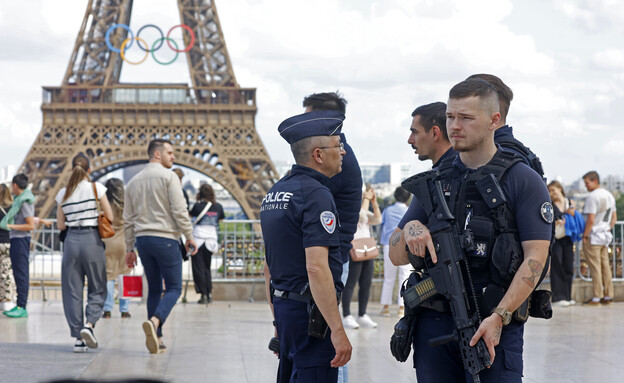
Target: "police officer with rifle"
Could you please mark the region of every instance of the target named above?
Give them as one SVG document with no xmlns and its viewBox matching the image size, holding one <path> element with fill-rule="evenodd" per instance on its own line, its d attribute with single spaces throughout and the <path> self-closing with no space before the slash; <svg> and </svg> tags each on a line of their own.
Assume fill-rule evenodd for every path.
<svg viewBox="0 0 624 383">
<path fill-rule="evenodd" d="M 437 169 L 406 181 L 403 187 L 415 193 L 422 206 L 403 230 L 395 232 L 390 241 L 392 262 L 397 265 L 411 263 L 425 273 L 414 273 L 408 282 L 415 287 L 405 293 L 406 305 L 417 306 L 396 326 L 407 325 L 393 336 L 393 354 L 402 359 L 407 358 L 404 340 L 411 338 L 414 351 L 414 361 L 418 382 L 521 382 L 524 323 L 528 317 L 530 303 L 541 304 L 538 300 L 530 298 L 542 275 L 552 232 L 553 210 L 547 190 L 541 178 L 512 153 L 504 152 L 494 142 L 494 132 L 501 121 L 497 91 L 486 80 L 468 79 L 451 88 L 447 109 L 447 133 L 458 156 L 444 161 Z M 540 307 L 531 310 L 538 313 Z"/>
</svg>

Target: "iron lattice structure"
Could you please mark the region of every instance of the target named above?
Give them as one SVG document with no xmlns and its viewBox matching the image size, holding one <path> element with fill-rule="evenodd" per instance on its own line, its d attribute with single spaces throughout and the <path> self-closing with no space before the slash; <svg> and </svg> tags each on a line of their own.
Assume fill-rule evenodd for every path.
<svg viewBox="0 0 624 383">
<path fill-rule="evenodd" d="M 177 164 L 199 171 L 225 187 L 239 203 L 249 219 L 258 218 L 261 200 L 277 179 L 277 173 L 255 128 L 256 102 L 254 89 L 240 88 L 236 80 L 218 18 L 214 0 L 178 0 L 181 22 L 191 27 L 196 37 L 196 42 L 186 54 L 192 84 L 119 84 L 119 78 L 123 61 L 119 54 L 108 49 L 104 35 L 112 24 L 130 24 L 132 0 L 90 0 L 62 85 L 58 87 L 44 87 L 42 107 L 43 121 L 42 128 L 20 169 L 33 183 L 33 191 L 37 196 L 37 215 L 49 217 L 55 205 L 54 197 L 67 182 L 71 173 L 71 159 L 80 152 L 89 156 L 94 179 L 120 168 L 135 164 L 147 162 L 146 147 L 152 138 L 165 138 L 173 141 Z M 110 41 L 118 48 L 127 37 L 127 31 L 117 27 L 110 36 Z M 184 39 L 188 45 L 189 34 L 185 32 Z"/>
</svg>

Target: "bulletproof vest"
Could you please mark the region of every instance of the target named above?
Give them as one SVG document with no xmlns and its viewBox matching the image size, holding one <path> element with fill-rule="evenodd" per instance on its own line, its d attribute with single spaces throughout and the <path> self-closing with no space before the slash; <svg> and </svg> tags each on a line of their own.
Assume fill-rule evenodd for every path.
<svg viewBox="0 0 624 383">
<path fill-rule="evenodd" d="M 522 142 L 512 137 L 506 136 L 501 137 L 497 137 L 495 142 L 503 148 L 512 150 L 522 154 L 524 158 L 520 157 L 525 163 L 540 175 L 540 177 L 544 178 L 544 173 L 543 169 L 542 164 L 539 158 L 530 148 L 525 146 Z"/>
<path fill-rule="evenodd" d="M 473 172 L 463 173 L 456 167 L 452 165 L 454 159 L 446 159 L 437 169 L 440 173 L 439 177 L 448 205 L 455 217 L 458 233 L 470 228 L 474 238 L 474 250 L 466 253 L 474 285 L 485 285 L 493 283 L 505 289 L 509 286 L 513 277 L 523 261 L 523 253 L 516 226 L 515 215 L 510 208 L 500 186 L 507 170 L 523 160 L 514 153 L 498 150 L 489 163 Z"/>
</svg>

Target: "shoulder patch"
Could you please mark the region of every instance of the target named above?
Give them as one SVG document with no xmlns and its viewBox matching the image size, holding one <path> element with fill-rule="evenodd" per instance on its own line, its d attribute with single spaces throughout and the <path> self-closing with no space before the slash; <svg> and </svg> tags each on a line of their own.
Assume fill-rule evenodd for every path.
<svg viewBox="0 0 624 383">
<path fill-rule="evenodd" d="M 544 202 L 541 206 L 540 212 L 541 216 L 544 220 L 545 221 L 550 224 L 553 222 L 554 218 L 554 210 L 552 204 L 549 202 Z"/>
<path fill-rule="evenodd" d="M 336 226 L 336 218 L 333 212 L 329 211 L 323 211 L 320 215 L 320 220 L 323 227 L 329 234 L 333 234 L 335 230 Z"/>
</svg>

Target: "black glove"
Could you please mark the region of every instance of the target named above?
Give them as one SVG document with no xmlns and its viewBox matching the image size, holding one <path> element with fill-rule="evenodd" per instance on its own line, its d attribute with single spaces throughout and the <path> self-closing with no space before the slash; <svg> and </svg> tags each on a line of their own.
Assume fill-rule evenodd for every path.
<svg viewBox="0 0 624 383">
<path fill-rule="evenodd" d="M 405 362 L 409 356 L 410 352 L 411 352 L 412 342 L 418 315 L 418 309 L 409 310 L 405 316 L 398 321 L 394 327 L 394 332 L 391 338 L 390 347 L 392 355 L 400 362 Z"/>
</svg>

